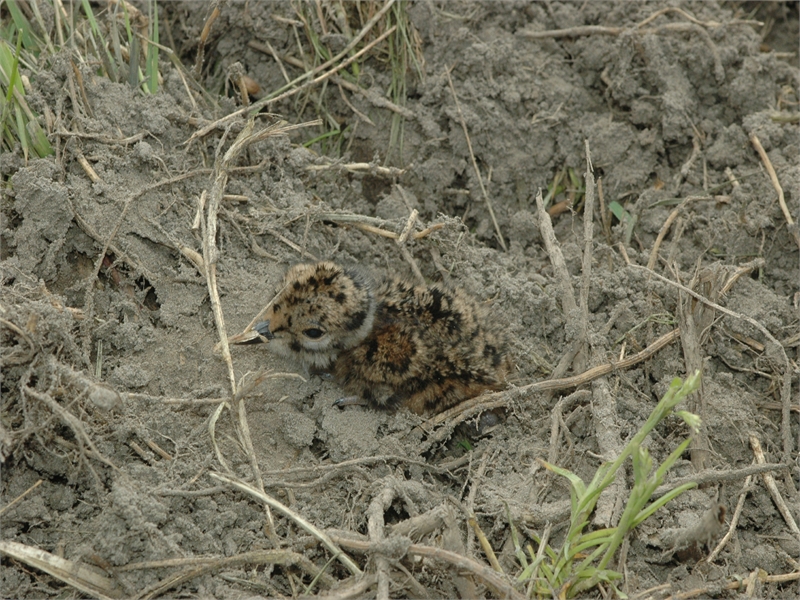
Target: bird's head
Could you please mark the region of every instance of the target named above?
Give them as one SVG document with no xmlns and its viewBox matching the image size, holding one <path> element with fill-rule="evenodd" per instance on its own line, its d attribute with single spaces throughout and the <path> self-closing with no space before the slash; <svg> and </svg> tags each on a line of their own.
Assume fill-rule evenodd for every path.
<svg viewBox="0 0 800 600">
<path fill-rule="evenodd" d="M 255 328 L 279 354 L 298 360 L 308 367 L 327 368 L 341 351 L 354 347 L 366 338 L 372 327 L 375 311 L 375 303 L 370 278 L 356 269 L 347 269 L 331 262 L 319 262 L 311 264 L 299 264 L 291 267 L 285 276 L 282 288 L 267 314 L 267 320 L 256 324 Z"/>
</svg>

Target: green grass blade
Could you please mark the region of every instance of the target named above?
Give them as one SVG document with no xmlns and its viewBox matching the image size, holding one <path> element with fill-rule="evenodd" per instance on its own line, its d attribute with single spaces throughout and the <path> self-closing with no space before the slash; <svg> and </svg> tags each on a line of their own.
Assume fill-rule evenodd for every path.
<svg viewBox="0 0 800 600">
<path fill-rule="evenodd" d="M 542 460 L 542 464 L 548 469 L 568 479 L 572 487 L 580 498 L 586 494 L 586 486 L 582 479 L 570 471 L 551 464 Z"/>
<path fill-rule="evenodd" d="M 521 546 L 518 532 L 513 522 L 508 504 L 504 502 L 506 514 L 510 529 L 515 555 L 523 568 L 524 569 L 528 566 L 527 559 L 524 551 Z"/>
<path fill-rule="evenodd" d="M 632 527 L 635 527 L 645 520 L 670 501 L 686 491 L 697 487 L 697 483 L 693 482 L 689 482 L 672 490 L 651 504 L 639 513 L 632 521 Z"/>
<path fill-rule="evenodd" d="M 30 142 L 29 142 L 22 109 L 18 104 L 14 105 L 16 120 L 16 132 L 22 147 L 24 156 L 27 162 L 29 155 Z"/>
<path fill-rule="evenodd" d="M 9 148 L 13 147 L 14 141 L 19 137 L 19 132 L 15 131 L 16 125 L 15 121 L 11 117 L 11 111 L 14 107 L 14 87 L 18 85 L 22 89 L 21 82 L 19 78 L 18 67 L 22 36 L 18 34 L 16 48 L 16 52 L 12 53 L 9 44 L 3 40 L 0 42 L 0 69 L 2 69 L 2 76 L 4 85 L 7 86 L 2 114 L 0 121 L 8 132 L 6 136 Z"/>
<path fill-rule="evenodd" d="M 17 0 L 5 0 L 7 5 L 15 28 L 21 37 L 23 47 L 27 50 L 33 53 L 38 53 L 41 42 L 34 33 L 30 23 L 21 10 L 18 5 Z"/>
<path fill-rule="evenodd" d="M 54 151 L 41 126 L 36 120 L 29 120 L 26 125 L 28 135 L 31 141 L 31 144 L 34 151 L 40 158 L 53 154 Z"/>
<path fill-rule="evenodd" d="M 150 94 L 155 94 L 158 90 L 158 63 L 159 49 L 157 45 L 159 41 L 158 4 L 155 0 L 151 0 L 150 5 L 151 9 L 150 20 L 150 39 L 154 44 L 148 44 L 147 51 L 146 73 L 147 89 Z"/>
<path fill-rule="evenodd" d="M 97 55 L 105 67 L 106 75 L 114 81 L 118 81 L 118 74 L 114 60 L 107 47 L 105 39 L 92 10 L 88 0 L 81 0 L 82 6 L 90 25 L 91 34 L 90 39 Z M 99 40 L 99 48 L 97 41 L 95 40 Z"/>
</svg>

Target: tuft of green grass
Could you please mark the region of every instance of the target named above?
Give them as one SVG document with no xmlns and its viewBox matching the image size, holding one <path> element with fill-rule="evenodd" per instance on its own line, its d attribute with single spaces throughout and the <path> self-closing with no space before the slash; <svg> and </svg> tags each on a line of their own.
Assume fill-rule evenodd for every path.
<svg viewBox="0 0 800 600">
<path fill-rule="evenodd" d="M 392 102 L 405 107 L 408 90 L 408 78 L 412 74 L 422 77 L 424 73 L 420 38 L 407 14 L 408 0 L 397 0 L 374 26 L 372 31 L 349 53 L 354 54 L 376 37 L 395 26 L 396 30 L 382 44 L 338 74 L 342 78 L 357 85 L 365 61 L 371 58 L 385 64 L 391 72 L 391 81 L 388 92 Z M 303 42 L 296 26 L 294 31 L 300 57 L 307 72 L 327 61 L 336 54 L 326 41 L 334 37 L 349 43 L 362 28 L 386 5 L 376 1 L 353 3 L 340 1 L 326 4 L 302 3 L 295 4 L 295 15 L 302 26 Z M 347 128 L 342 128 L 326 105 L 329 89 L 338 96 L 338 91 L 326 81 L 318 89 L 306 91 L 297 110 L 301 112 L 312 102 L 318 117 L 324 120 L 317 140 L 326 140 L 321 150 L 337 156 L 343 151 Z M 404 116 L 394 113 L 392 119 L 389 144 L 384 160 L 385 164 L 396 163 L 402 156 Z"/>
<path fill-rule="evenodd" d="M 16 42 L 13 46 L 4 39 L 0 39 L 0 127 L 2 131 L 2 149 L 11 152 L 19 142 L 26 160 L 32 153 L 39 158 L 52 154 L 53 150 L 38 120 L 38 116 L 30 108 L 25 97 L 25 92 L 19 71 L 20 58 L 25 37 L 20 29 Z"/>
<path fill-rule="evenodd" d="M 138 14 L 133 19 L 128 4 L 123 1 L 97 13 L 89 0 L 80 0 L 80 10 L 74 19 L 69 16 L 60 2 L 49 0 L 56 15 L 55 26 L 51 29 L 46 26 L 37 2 L 28 3 L 36 19 L 30 21 L 21 9 L 19 0 L 5 0 L 11 20 L 0 25 L 0 149 L 11 151 L 19 144 L 26 159 L 32 155 L 40 157 L 52 154 L 53 150 L 39 121 L 39 117 L 28 105 L 19 66 L 28 70 L 32 78 L 48 66 L 49 59 L 67 45 L 71 48 L 76 62 L 91 64 L 96 73 L 118 82 L 125 67 L 130 73 L 129 82 L 149 95 L 158 92 L 159 26 L 159 12 L 156 0 L 148 0 L 149 20 Z M 182 68 L 176 56 L 168 52 L 177 68 Z M 144 73 L 139 65 L 139 59 L 143 54 L 145 63 Z M 57 41 L 51 36 L 57 33 Z"/>
<path fill-rule="evenodd" d="M 101 60 L 103 67 L 100 74 L 105 75 L 113 81 L 118 81 L 118 75 L 117 66 L 108 48 L 103 32 L 98 24 L 90 4 L 88 0 L 82 0 L 82 7 L 90 26 L 88 32 L 88 41 L 90 42 L 95 55 Z"/>
<path fill-rule="evenodd" d="M 626 446 L 615 461 L 602 464 L 588 484 L 570 471 L 542 461 L 546 468 L 566 478 L 570 484 L 571 512 L 569 529 L 560 547 L 554 549 L 546 539 L 534 538 L 540 549 L 538 555 L 529 544 L 526 555 L 521 546 L 518 534 L 509 516 L 509 522 L 516 555 L 521 569 L 516 582 L 526 587 L 528 597 L 543 597 L 574 598 L 602 583 L 611 586 L 620 597 L 625 597 L 616 587 L 616 582 L 622 578 L 622 574 L 608 567 L 625 535 L 670 501 L 697 484 L 691 483 L 682 485 L 651 502 L 654 491 L 662 482 L 667 472 L 689 446 L 692 438 L 687 438 L 655 470 L 651 456 L 643 444 L 647 436 L 657 424 L 672 414 L 678 415 L 695 431 L 699 425 L 699 417 L 685 411 L 675 411 L 676 406 L 700 386 L 700 371 L 683 381 L 675 377 L 669 389 L 642 427 Z M 629 457 L 632 461 L 634 481 L 626 507 L 617 526 L 588 532 L 590 517 L 602 492 L 610 485 Z"/>
<path fill-rule="evenodd" d="M 35 33 L 31 24 L 25 16 L 18 4 L 17 0 L 8 0 L 6 1 L 12 21 L 3 33 L 2 38 L 7 41 L 11 39 L 14 34 L 18 34 L 22 42 L 22 46 L 29 52 L 36 54 L 41 46 L 43 45 L 41 40 Z"/>
</svg>

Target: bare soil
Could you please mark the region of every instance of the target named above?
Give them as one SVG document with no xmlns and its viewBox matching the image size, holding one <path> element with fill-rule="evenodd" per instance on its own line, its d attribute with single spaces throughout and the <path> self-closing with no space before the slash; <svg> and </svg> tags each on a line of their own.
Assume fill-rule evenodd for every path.
<svg viewBox="0 0 800 600">
<path fill-rule="evenodd" d="M 301 260 L 328 259 L 412 276 L 412 261 L 426 279 L 460 286 L 491 307 L 513 333 L 514 387 L 573 374 L 635 354 L 678 326 L 684 335 L 643 361 L 572 390 L 507 393 L 507 418 L 482 438 L 451 420 L 435 427 L 416 415 L 331 406 L 342 393 L 331 381 L 304 375 L 264 346 L 233 346 L 234 378 L 247 383 L 265 368 L 271 376 L 247 393 L 245 413 L 265 491 L 319 529 L 364 540 L 387 538 L 379 553 L 345 549 L 365 573 L 388 573 L 391 597 L 493 597 L 500 594 L 476 574 L 437 558 L 406 554 L 397 524 L 431 511 L 433 527 L 409 540 L 489 564 L 466 518 L 473 513 L 506 574 L 519 575 L 509 522 L 514 522 L 524 548 L 549 525 L 555 548 L 566 533 L 570 495 L 567 481 L 541 467 L 547 459 L 587 480 L 638 431 L 673 379 L 702 368 L 703 392 L 687 406 L 703 416 L 708 448 L 686 453 L 669 473 L 666 483 L 705 474 L 704 483 L 661 508 L 630 535 L 615 567 L 624 574 L 619 589 L 653 599 L 697 589 L 697 598 L 737 596 L 736 581 L 759 569 L 771 576 L 797 572 L 800 544 L 760 477 L 730 474 L 754 462 L 750 437 L 760 440 L 780 492 L 798 522 L 800 255 L 772 182 L 749 137 L 755 133 L 770 159 L 794 222 L 800 221 L 798 3 L 609 2 L 415 2 L 408 7 L 424 56 L 424 78 L 409 70 L 402 147 L 389 143 L 394 112 L 384 106 L 392 74 L 375 56 L 361 66 L 362 95 L 329 82 L 269 107 L 292 125 L 322 116 L 347 128 L 335 163 L 330 142 L 302 146 L 324 130 L 305 128 L 249 146 L 231 170 L 218 220 L 216 277 L 228 336 L 242 331 L 272 297 L 287 266 Z M 237 109 L 237 97 L 225 97 L 224 74 L 235 61 L 266 91 L 286 83 L 275 58 L 247 43 L 271 44 L 279 57 L 300 57 L 288 3 L 234 2 L 224 5 L 207 44 L 203 84 L 221 97 L 190 99 L 180 74 L 165 60 L 160 92 L 152 97 L 80 67 L 86 97 L 69 91 L 75 75 L 66 51 L 53 58 L 50 70 L 30 80 L 34 107 L 53 116 L 55 157 L 25 161 L 19 152 L 2 155 L 2 418 L 0 432 L 3 506 L 42 482 L 1 516 L 2 538 L 87 564 L 114 581 L 119 597 L 372 597 L 378 593 L 374 577 L 360 586 L 338 559 L 311 588 L 312 574 L 334 556 L 293 520 L 273 510 L 274 532 L 260 502 L 209 475 L 220 471 L 257 485 L 229 402 L 231 389 L 204 275 L 190 257 L 203 251 L 198 202 L 212 188 L 214 163 L 241 130 L 242 119 L 185 144 L 198 128 Z M 565 310 L 562 282 L 544 245 L 534 196 L 568 168 L 582 187 L 587 140 L 604 202 L 595 209 L 586 320 Z M 73 597 L 80 592 L 42 571 L 4 556 L 0 570 L 0 594 L 5 597 Z M 210 5 L 181 2 L 163 5 L 163 36 L 190 66 Z M 582 292 L 583 196 L 552 220 L 576 298 Z M 624 508 L 634 473 L 630 467 L 599 505 L 590 527 L 614 524 Z M 680 418 L 663 421 L 646 442 L 657 465 L 690 433 Z M 677 210 L 654 256 L 653 271 L 718 302 L 735 315 L 708 309 L 643 270 L 667 220 Z M 350 218 L 399 234 L 414 209 L 420 214 L 414 232 L 442 222 L 443 227 L 404 244 L 354 225 Z M 752 598 L 797 598 L 798 577 L 753 583 Z M 734 534 L 711 564 L 704 560 L 727 530 L 741 493 L 745 498 Z M 673 553 L 675 542 L 702 522 L 708 526 L 692 553 Z M 532 33 L 588 25 L 621 29 L 537 38 Z M 276 547 L 294 553 L 289 565 L 242 554 Z M 622 224 L 608 209 L 615 201 L 636 221 Z M 752 266 L 722 295 L 721 286 L 745 263 Z M 234 558 L 199 571 L 199 558 Z M 677 7 L 638 29 L 636 25 L 667 6 Z M 372 163 L 366 171 L 347 170 L 349 163 Z M 98 175 L 94 182 L 78 159 L 85 159 Z M 302 72 L 284 60 L 290 78 Z M 370 533 L 369 518 L 385 527 Z"/>
</svg>

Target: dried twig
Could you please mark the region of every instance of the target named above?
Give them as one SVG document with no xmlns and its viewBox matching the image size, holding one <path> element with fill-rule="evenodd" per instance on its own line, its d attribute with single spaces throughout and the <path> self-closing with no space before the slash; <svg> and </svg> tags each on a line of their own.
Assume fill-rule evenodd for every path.
<svg viewBox="0 0 800 600">
<path fill-rule="evenodd" d="M 792 372 L 788 358 L 782 345 L 763 325 L 751 317 L 728 309 L 716 303 L 686 287 L 642 266 L 632 264 L 628 267 L 640 270 L 645 270 L 650 276 L 681 290 L 708 306 L 722 313 L 747 322 L 760 331 L 773 346 L 775 353 L 781 360 L 783 368 L 781 389 L 782 417 L 781 429 L 783 445 L 783 459 L 787 462 L 791 461 L 793 443 L 791 431 L 791 382 Z"/>
<path fill-rule="evenodd" d="M 450 73 L 452 69 L 452 67 L 446 71 L 450 88 L 453 96 L 459 119 L 462 128 L 465 136 L 473 168 L 477 178 L 488 210 L 495 229 L 498 240 L 503 250 L 507 252 L 507 247 L 505 242 L 494 212 L 492 203 L 484 184 L 482 176 L 475 157 L 467 127 L 460 105 Z"/>
<path fill-rule="evenodd" d="M 786 522 L 791 532 L 796 536 L 800 536 L 800 529 L 796 523 L 789 508 L 786 504 L 779 490 L 771 473 L 767 471 L 761 473 L 764 482 L 781 514 Z M 750 443 L 757 461 L 761 465 L 765 464 L 766 460 L 758 438 L 754 434 L 750 434 Z"/>
<path fill-rule="evenodd" d="M 378 545 L 384 540 L 384 512 L 390 507 L 395 495 L 393 478 L 388 477 L 382 490 L 373 497 L 368 509 L 368 529 L 370 540 L 373 545 Z M 378 585 L 377 594 L 377 600 L 389 600 L 389 563 L 386 557 L 378 553 L 374 557 L 377 574 L 377 581 Z"/>
<path fill-rule="evenodd" d="M 217 127 L 222 126 L 245 114 L 256 115 L 265 107 L 270 104 L 285 99 L 330 77 L 359 58 L 396 31 L 396 25 L 389 29 L 375 39 L 358 52 L 350 56 L 351 52 L 355 47 L 392 6 L 396 0 L 388 0 L 365 25 L 362 29 L 339 54 L 315 68 L 306 72 L 302 75 L 276 91 L 274 96 L 268 96 L 250 106 L 238 110 L 218 120 L 206 125 L 192 135 L 184 144 L 189 144 L 198 138 L 206 135 Z M 324 73 L 327 68 L 336 65 L 333 69 Z M 336 64 L 345 57 L 350 57 L 340 63 Z M 323 73 L 318 77 L 310 79 L 319 73 Z M 292 86 L 303 83 L 292 90 Z"/>
<path fill-rule="evenodd" d="M 482 395 L 463 402 L 431 418 L 424 424 L 426 428 L 434 427 L 446 422 L 449 428 L 484 411 L 507 406 L 515 399 L 525 394 L 547 391 L 555 391 L 573 388 L 618 370 L 626 369 L 655 355 L 659 350 L 680 338 L 680 329 L 676 328 L 656 340 L 642 351 L 617 362 L 611 362 L 591 368 L 581 374 L 566 378 L 545 380 L 506 390 Z"/>
<path fill-rule="evenodd" d="M 732 516 L 728 531 L 705 560 L 709 564 L 713 562 L 725 546 L 736 530 L 743 508 L 745 500 L 751 488 L 752 475 L 748 475 L 742 487 L 742 490 L 739 496 L 736 507 Z"/>
<path fill-rule="evenodd" d="M 223 482 L 239 490 L 264 503 L 295 521 L 303 530 L 320 540 L 333 554 L 353 575 L 360 576 L 362 571 L 333 541 L 327 534 L 319 529 L 288 507 L 264 493 L 245 483 L 212 471 L 209 475 L 213 478 Z"/>
<path fill-rule="evenodd" d="M 418 556 L 444 562 L 458 569 L 466 571 L 478 578 L 498 596 L 515 600 L 524 600 L 525 597 L 514 588 L 510 581 L 489 567 L 474 560 L 461 555 L 454 552 L 435 547 L 417 544 L 410 544 L 407 549 L 407 554 L 411 556 Z M 331 537 L 343 547 L 362 552 L 368 552 L 372 550 L 372 544 L 361 536 L 344 536 L 331 533 Z"/>
<path fill-rule="evenodd" d="M 750 138 L 751 142 L 757 151 L 769 175 L 771 181 L 778 195 L 778 199 L 780 207 L 784 215 L 789 230 L 799 248 L 800 248 L 800 232 L 797 227 L 787 206 L 783 190 L 773 166 L 759 139 L 755 133 L 751 133 Z"/>
</svg>

